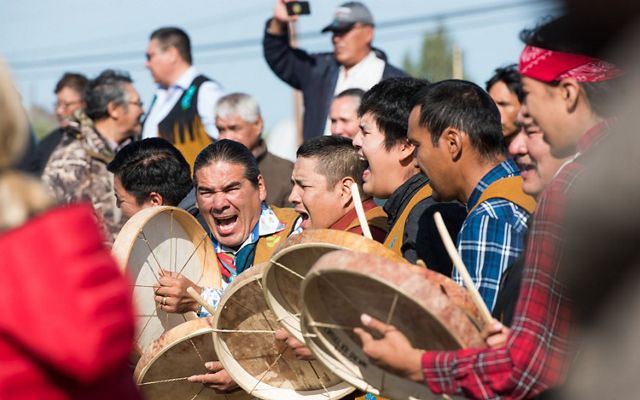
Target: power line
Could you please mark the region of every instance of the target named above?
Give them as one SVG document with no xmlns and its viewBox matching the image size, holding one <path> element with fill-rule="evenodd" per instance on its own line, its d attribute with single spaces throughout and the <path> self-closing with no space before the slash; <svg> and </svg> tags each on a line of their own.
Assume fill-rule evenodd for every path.
<svg viewBox="0 0 640 400">
<path fill-rule="evenodd" d="M 500 3 L 479 7 L 456 10 L 413 17 L 407 17 L 381 22 L 376 25 L 376 29 L 380 30 L 421 23 L 483 14 L 545 3 L 550 4 L 550 0 L 529 0 L 517 2 Z M 73 64 L 81 64 L 132 60 L 142 58 L 141 51 L 125 51 L 110 53 L 100 53 L 44 59 L 39 59 L 9 62 L 15 71 L 58 67 Z M 263 38 L 242 39 L 204 44 L 193 47 L 194 52 L 212 52 L 231 49 L 235 50 L 258 45 Z M 301 39 L 308 39 L 317 38 L 323 35 L 319 32 L 307 32 L 297 35 Z"/>
</svg>

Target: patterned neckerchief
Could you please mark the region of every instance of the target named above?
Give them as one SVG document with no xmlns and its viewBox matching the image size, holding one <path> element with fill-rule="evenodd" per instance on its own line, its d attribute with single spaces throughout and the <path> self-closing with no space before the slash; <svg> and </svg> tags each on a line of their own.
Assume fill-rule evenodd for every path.
<svg viewBox="0 0 640 400">
<path fill-rule="evenodd" d="M 285 224 L 281 223 L 273 211 L 266 203 L 262 203 L 261 208 L 261 214 L 258 223 L 252 230 L 249 236 L 238 249 L 232 249 L 219 243 L 211 233 L 210 236 L 218 259 L 222 267 L 221 270 L 223 277 L 228 283 L 236 276 L 252 265 L 257 243 L 260 237 L 279 232 L 285 229 Z"/>
</svg>

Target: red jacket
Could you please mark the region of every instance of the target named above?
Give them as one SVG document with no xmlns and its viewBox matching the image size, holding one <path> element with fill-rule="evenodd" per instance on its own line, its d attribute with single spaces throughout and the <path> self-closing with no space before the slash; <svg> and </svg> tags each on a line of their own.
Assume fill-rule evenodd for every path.
<svg viewBox="0 0 640 400">
<path fill-rule="evenodd" d="M 138 395 L 127 362 L 134 334 L 134 322 L 129 284 L 103 244 L 102 233 L 94 221 L 91 207 L 83 204 L 55 209 L 37 217 L 23 225 L 0 235 L 0 399 L 138 399 Z"/>
</svg>

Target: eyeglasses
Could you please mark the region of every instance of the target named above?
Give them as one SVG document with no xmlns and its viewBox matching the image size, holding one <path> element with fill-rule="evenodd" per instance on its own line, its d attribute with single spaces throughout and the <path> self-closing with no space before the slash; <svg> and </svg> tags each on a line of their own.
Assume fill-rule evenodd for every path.
<svg viewBox="0 0 640 400">
<path fill-rule="evenodd" d="M 66 111 L 67 110 L 74 105 L 77 104 L 81 103 L 81 100 L 77 100 L 68 102 L 61 101 L 55 102 L 54 105 L 54 109 L 58 109 L 61 108 Z"/>
<path fill-rule="evenodd" d="M 129 104 L 137 105 L 138 107 L 143 108 L 143 102 L 139 100 L 137 101 L 128 101 L 128 105 Z"/>
</svg>

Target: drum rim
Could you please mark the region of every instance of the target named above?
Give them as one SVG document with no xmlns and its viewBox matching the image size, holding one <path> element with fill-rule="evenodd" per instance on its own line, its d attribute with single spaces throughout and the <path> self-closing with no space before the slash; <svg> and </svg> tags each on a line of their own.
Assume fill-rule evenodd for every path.
<svg viewBox="0 0 640 400">
<path fill-rule="evenodd" d="M 335 349 L 333 344 L 320 332 L 319 328 L 310 325 L 308 308 L 305 294 L 309 286 L 321 279 L 321 275 L 330 272 L 338 272 L 372 280 L 386 286 L 420 307 L 426 309 L 421 299 L 414 299 L 394 282 L 384 280 L 377 276 L 369 275 L 357 270 L 339 269 L 332 271 L 322 270 L 318 271 L 311 269 L 302 284 L 301 293 L 301 300 L 303 304 L 303 312 L 306 316 L 305 323 L 300 323 L 305 336 L 314 336 L 329 352 L 328 354 L 313 340 L 309 340 L 306 344 L 318 359 L 331 359 L 331 364 L 342 364 L 345 369 L 332 369 L 336 375 L 360 389 L 374 394 L 378 393 L 383 396 L 390 396 L 394 398 L 398 393 L 381 390 L 366 382 L 361 376 L 353 375 L 350 371 L 358 368 L 353 363 Z M 386 383 L 390 377 L 395 381 L 402 382 L 404 387 L 408 387 L 409 391 L 404 391 L 400 397 L 413 396 L 418 395 L 418 398 L 439 398 L 431 393 L 423 384 L 409 381 L 372 364 L 369 365 L 384 373 Z M 459 307 L 454 305 L 454 313 L 469 321 L 470 325 L 477 328 L 470 316 Z M 457 336 L 450 334 L 460 349 L 465 347 Z M 431 314 L 441 327 L 447 328 L 439 316 Z M 409 274 L 410 268 L 399 273 Z M 329 365 L 322 361 L 330 369 L 335 365 Z M 428 276 L 423 276 L 423 280 L 429 280 Z M 316 352 L 320 351 L 320 357 Z M 346 252 L 353 253 L 353 251 L 347 251 Z M 376 255 L 367 255 L 372 257 Z"/>
<path fill-rule="evenodd" d="M 380 256 L 386 259 L 390 259 L 399 263 L 403 261 L 406 264 L 412 265 L 399 255 L 380 243 L 351 232 L 331 229 L 312 229 L 301 232 L 297 235 L 289 237 L 286 241 L 281 244 L 271 257 L 267 264 L 263 273 L 263 287 L 268 306 L 274 312 L 285 328 L 292 335 L 301 343 L 305 343 L 300 324 L 300 318 L 297 318 L 282 305 L 284 303 L 277 300 L 275 295 L 269 292 L 270 280 L 275 280 L 273 277 L 273 271 L 277 266 L 273 261 L 277 261 L 282 257 L 293 251 L 298 251 L 305 248 L 316 247 L 320 245 L 324 248 L 329 248 L 333 251 L 347 250 L 350 251 L 358 251 L 345 246 L 338 245 L 332 242 L 326 241 L 327 237 L 343 237 L 363 245 L 368 245 L 381 252 Z M 300 239 L 307 239 L 309 242 L 300 243 Z M 279 292 L 277 296 L 283 297 Z"/>
<path fill-rule="evenodd" d="M 144 354 L 138 362 L 133 374 L 134 380 L 137 384 L 144 383 L 143 380 L 149 370 L 157 360 L 176 345 L 181 343 L 194 337 L 213 333 L 212 323 L 210 317 L 200 318 L 187 321 L 167 331 L 159 338 L 154 341 L 146 350 Z M 153 356 L 149 356 L 149 352 L 153 349 L 153 344 L 166 337 L 176 336 L 180 331 L 184 330 L 186 325 L 201 325 L 185 336 L 173 337 L 171 341 L 161 346 Z"/>
<path fill-rule="evenodd" d="M 207 282 L 208 287 L 221 288 L 221 274 L 216 260 L 210 259 L 216 254 L 211 241 L 207 239 L 208 235 L 197 220 L 192 215 L 182 208 L 170 206 L 152 206 L 141 210 L 128 219 L 117 236 L 111 252 L 119 265 L 121 272 L 129 277 L 129 271 L 128 261 L 131 257 L 137 239 L 148 223 L 160 215 L 170 213 L 174 221 L 181 226 L 184 232 L 188 234 L 194 246 L 193 238 L 203 238 L 202 249 L 195 251 L 194 256 L 200 260 L 201 279 L 197 282 Z M 136 329 L 136 338 L 134 342 L 134 353 L 141 356 L 153 341 L 141 345 L 138 330 Z M 189 312 L 175 315 L 182 315 L 186 322 L 195 318 L 195 313 Z M 144 310 L 138 310 L 136 314 L 136 328 L 138 323 L 139 314 L 144 315 Z M 136 284 L 135 277 L 131 283 Z M 177 326 L 163 332 L 164 334 Z M 202 256 L 203 253 L 210 256 Z"/>
<path fill-rule="evenodd" d="M 326 392 L 323 388 L 309 391 L 297 391 L 275 387 L 263 382 L 258 383 L 258 379 L 253 376 L 243 369 L 237 361 L 233 358 L 229 349 L 226 343 L 222 338 L 220 332 L 213 332 L 213 339 L 214 348 L 218 358 L 233 380 L 244 390 L 250 395 L 266 400 L 279 400 L 285 398 L 288 400 L 319 400 L 338 399 L 354 391 L 354 387 L 343 381 L 336 385 L 329 387 Z M 262 273 L 257 272 L 252 276 L 242 282 L 242 285 L 234 285 L 227 287 L 223 296 L 218 305 L 217 311 L 213 319 L 213 329 L 220 329 L 219 325 L 221 312 L 231 296 L 235 293 L 249 284 L 262 281 L 264 272 L 268 263 L 264 263 L 252 267 L 248 270 L 264 265 Z M 327 398 L 327 392 L 331 394 Z"/>
</svg>

